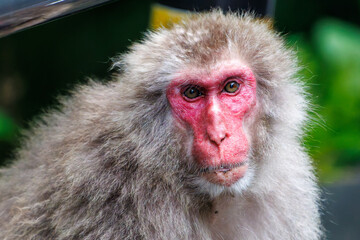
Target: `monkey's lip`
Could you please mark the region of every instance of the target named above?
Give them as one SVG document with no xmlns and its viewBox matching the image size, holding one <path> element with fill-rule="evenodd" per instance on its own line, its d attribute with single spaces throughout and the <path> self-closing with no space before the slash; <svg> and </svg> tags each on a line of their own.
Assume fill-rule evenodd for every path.
<svg viewBox="0 0 360 240">
<path fill-rule="evenodd" d="M 229 187 L 236 182 L 241 178 L 244 177 L 245 174 L 248 168 L 248 165 L 246 161 L 233 165 L 226 166 L 212 167 L 208 167 L 203 169 L 201 175 L 208 181 L 214 184 L 220 185 L 224 186 Z"/>
</svg>

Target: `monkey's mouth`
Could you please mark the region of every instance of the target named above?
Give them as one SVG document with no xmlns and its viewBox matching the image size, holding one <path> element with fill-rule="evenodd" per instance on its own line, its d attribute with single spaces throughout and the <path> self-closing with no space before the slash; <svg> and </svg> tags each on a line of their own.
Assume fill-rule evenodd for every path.
<svg viewBox="0 0 360 240">
<path fill-rule="evenodd" d="M 239 163 L 230 165 L 212 166 L 204 168 L 202 168 L 201 172 L 201 176 L 205 178 L 208 181 L 215 184 L 224 186 L 229 187 L 236 182 L 245 175 L 246 172 L 248 168 L 248 164 L 247 161 L 246 161 Z"/>
<path fill-rule="evenodd" d="M 199 170 L 203 173 L 221 172 L 223 172 L 225 173 L 232 170 L 232 169 L 246 165 L 247 165 L 247 161 L 244 161 L 239 163 L 233 164 L 229 164 L 225 165 L 215 166 L 204 167 Z"/>
</svg>

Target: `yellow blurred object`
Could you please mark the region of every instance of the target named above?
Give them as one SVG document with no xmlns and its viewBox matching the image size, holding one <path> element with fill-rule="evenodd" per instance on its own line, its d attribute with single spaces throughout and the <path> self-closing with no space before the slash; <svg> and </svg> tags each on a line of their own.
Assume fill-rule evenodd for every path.
<svg viewBox="0 0 360 240">
<path fill-rule="evenodd" d="M 150 26 L 152 29 L 156 29 L 162 27 L 168 28 L 174 23 L 175 23 L 179 22 L 182 18 L 191 13 L 190 11 L 174 8 L 159 4 L 153 4 L 151 8 L 150 22 Z"/>
</svg>

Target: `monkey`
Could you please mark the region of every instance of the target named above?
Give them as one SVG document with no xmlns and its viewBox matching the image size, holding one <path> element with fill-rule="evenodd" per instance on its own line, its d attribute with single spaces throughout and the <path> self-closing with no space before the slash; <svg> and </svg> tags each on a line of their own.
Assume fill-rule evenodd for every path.
<svg viewBox="0 0 360 240">
<path fill-rule="evenodd" d="M 114 58 L 114 68 L 118 70 L 110 82 L 91 81 L 75 88 L 70 95 L 59 99 L 59 107 L 43 114 L 24 135 L 24 139 L 15 156 L 16 161 L 10 166 L 1 170 L 0 191 L 0 239 L 12 240 L 17 239 L 115 239 L 132 240 L 136 239 L 231 240 L 304 239 L 309 240 L 320 239 L 323 235 L 320 218 L 320 193 L 311 161 L 302 143 L 306 125 L 310 121 L 307 89 L 297 73 L 299 69 L 294 49 L 286 45 L 282 35 L 276 32 L 269 21 L 257 18 L 251 13 L 222 13 L 220 9 L 194 14 L 168 29 L 163 28 L 148 32 L 142 41 L 133 44 L 126 53 Z"/>
</svg>

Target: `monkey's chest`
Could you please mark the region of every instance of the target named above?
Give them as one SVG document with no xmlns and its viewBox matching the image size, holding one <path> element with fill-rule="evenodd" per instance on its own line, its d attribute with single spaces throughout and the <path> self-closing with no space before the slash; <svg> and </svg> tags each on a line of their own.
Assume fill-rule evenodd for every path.
<svg viewBox="0 0 360 240">
<path fill-rule="evenodd" d="M 230 240 L 235 239 L 239 239 L 240 230 L 241 228 L 241 224 L 239 220 L 241 213 L 241 207 L 239 203 L 234 199 L 219 199 L 214 201 L 208 220 L 208 226 L 212 234 L 214 240 L 221 239 L 226 239 Z"/>
</svg>

